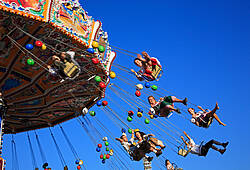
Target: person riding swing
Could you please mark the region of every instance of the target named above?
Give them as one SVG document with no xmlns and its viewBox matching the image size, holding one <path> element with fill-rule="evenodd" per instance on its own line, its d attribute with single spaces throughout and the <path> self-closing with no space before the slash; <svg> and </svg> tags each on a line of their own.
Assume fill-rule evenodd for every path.
<svg viewBox="0 0 250 170">
<path fill-rule="evenodd" d="M 72 51 L 68 51 L 66 52 L 62 52 L 59 57 L 55 55 L 52 56 L 52 60 L 53 62 L 52 66 L 49 65 L 47 66 L 50 72 L 53 73 L 58 73 L 61 77 L 63 82 L 65 78 L 73 79 L 79 75 L 80 69 L 78 65 L 74 59 L 75 54 L 76 53 Z"/>
<path fill-rule="evenodd" d="M 223 155 L 226 150 L 226 148 L 229 143 L 230 142 L 221 143 L 215 140 L 211 140 L 205 144 L 204 145 L 202 144 L 198 145 L 193 141 L 194 140 L 190 138 L 185 131 L 183 132 L 186 137 L 187 137 L 189 141 L 186 141 L 182 135 L 181 138 L 190 151 L 190 153 L 195 154 L 199 156 L 206 156 L 210 148 L 211 148 L 221 153 L 221 155 L 222 153 Z M 225 148 L 223 149 L 219 149 L 214 145 L 219 145 L 223 147 Z"/>
<path fill-rule="evenodd" d="M 219 110 L 219 107 L 217 102 L 215 108 L 211 111 L 207 109 L 206 110 L 201 107 L 202 106 L 198 106 L 198 108 L 202 111 L 194 112 L 196 111 L 192 108 L 189 108 L 188 111 L 192 116 L 191 122 L 197 126 L 205 128 L 208 128 L 212 122 L 214 117 L 220 125 L 225 126 L 227 125 L 222 122 L 221 121 L 218 116 L 217 117 L 216 111 Z"/>
<path fill-rule="evenodd" d="M 157 58 L 151 57 L 145 52 L 142 52 L 143 58 L 139 53 L 134 61 L 135 65 L 141 68 L 138 72 L 137 72 L 132 69 L 131 68 L 131 72 L 133 72 L 139 81 L 141 81 L 145 80 L 150 81 L 159 80 L 159 79 L 161 76 L 162 71 L 162 67 L 160 63 Z"/>
<path fill-rule="evenodd" d="M 155 153 L 157 157 L 161 155 L 162 153 L 162 151 L 160 151 L 166 147 L 161 140 L 160 140 L 156 138 L 155 138 L 153 134 L 147 134 L 147 135 L 143 132 L 142 132 L 138 129 L 133 130 L 135 131 L 135 135 L 137 140 L 138 140 L 137 144 L 139 144 L 145 141 L 147 141 L 150 145 L 151 146 L 150 151 L 154 152 Z M 161 147 L 160 148 L 160 149 L 156 147 L 157 146 Z"/>
<path fill-rule="evenodd" d="M 178 113 L 181 113 L 179 109 L 174 107 L 174 103 L 184 103 L 182 104 L 187 105 L 187 98 L 186 98 L 183 100 L 181 100 L 175 97 L 176 96 L 171 96 L 161 97 L 159 102 L 157 102 L 153 96 L 149 96 L 148 99 L 148 101 L 151 107 L 150 112 L 150 114 L 155 115 L 157 115 L 161 117 L 168 117 L 172 111 L 174 111 Z"/>
</svg>

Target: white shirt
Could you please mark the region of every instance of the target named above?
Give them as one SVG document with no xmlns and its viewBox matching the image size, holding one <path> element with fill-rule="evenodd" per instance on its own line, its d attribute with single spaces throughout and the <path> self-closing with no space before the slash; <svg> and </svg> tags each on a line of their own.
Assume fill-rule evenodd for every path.
<svg viewBox="0 0 250 170">
<path fill-rule="evenodd" d="M 131 144 L 135 141 L 134 140 L 132 137 L 129 142 L 127 142 L 123 141 L 121 144 L 125 150 L 129 153 L 130 152 L 130 148 Z"/>
<path fill-rule="evenodd" d="M 196 144 L 195 143 L 191 138 L 190 140 L 190 145 L 188 145 L 188 148 L 192 151 L 189 151 L 193 154 L 195 154 L 200 155 L 201 153 L 201 146 Z"/>
<path fill-rule="evenodd" d="M 129 152 L 130 149 L 130 145 L 132 145 L 128 142 L 122 142 L 121 144 L 126 151 Z"/>
<path fill-rule="evenodd" d="M 191 118 L 191 122 L 195 124 L 196 122 L 196 118 L 200 117 L 203 113 L 204 115 L 204 112 L 202 111 L 198 111 L 196 114 L 195 112 L 196 116 Z"/>
</svg>

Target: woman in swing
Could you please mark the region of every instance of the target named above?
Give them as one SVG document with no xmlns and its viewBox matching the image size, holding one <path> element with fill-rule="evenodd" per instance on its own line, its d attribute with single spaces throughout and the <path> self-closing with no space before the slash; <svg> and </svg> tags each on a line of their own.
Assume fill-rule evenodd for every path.
<svg viewBox="0 0 250 170">
<path fill-rule="evenodd" d="M 195 154 L 199 156 L 206 156 L 210 148 L 219 152 L 223 155 L 226 150 L 226 148 L 229 143 L 230 142 L 221 143 L 215 140 L 211 140 L 204 145 L 200 144 L 201 145 L 197 145 L 193 140 L 193 139 L 190 138 L 185 131 L 183 132 L 188 139 L 188 142 L 185 140 L 183 136 L 181 136 L 181 138 L 187 147 L 190 151 L 190 153 Z M 219 145 L 223 147 L 225 149 L 220 149 L 215 146 L 215 145 Z"/>
<path fill-rule="evenodd" d="M 143 141 L 147 141 L 150 145 L 151 147 L 151 151 L 155 153 L 157 157 L 161 155 L 162 153 L 162 151 L 161 150 L 165 148 L 165 146 L 162 141 L 156 138 L 155 138 L 153 134 L 145 134 L 145 133 L 140 131 L 139 129 L 135 129 L 134 132 L 135 132 L 135 136 L 138 141 L 137 144 L 139 144 L 143 142 Z M 160 147 L 161 148 L 157 148 L 156 146 Z"/>
<path fill-rule="evenodd" d="M 161 68 L 163 67 L 160 64 L 160 63 L 157 58 L 151 57 L 145 52 L 142 52 L 143 58 L 139 53 L 134 61 L 135 65 L 141 68 L 142 69 L 138 72 L 137 72 L 132 69 L 131 70 L 136 76 L 139 81 L 143 81 L 145 79 L 149 81 L 154 81 L 156 78 L 153 76 L 152 71 L 154 69 L 158 66 Z"/>
<path fill-rule="evenodd" d="M 161 117 L 168 117 L 170 113 L 170 112 L 174 111 L 178 113 L 181 113 L 179 109 L 174 107 L 174 103 L 181 103 L 185 105 L 187 105 L 187 98 L 186 98 L 183 100 L 179 99 L 174 96 L 171 96 L 161 97 L 159 102 L 157 102 L 153 96 L 149 96 L 148 99 L 148 101 L 151 107 L 150 112 L 151 114 L 160 116 Z"/>
<path fill-rule="evenodd" d="M 188 111 L 192 116 L 191 122 L 197 126 L 205 128 L 208 128 L 211 123 L 212 119 L 215 118 L 220 125 L 225 126 L 227 125 L 222 122 L 221 121 L 218 116 L 217 117 L 216 111 L 219 110 L 219 107 L 217 102 L 215 108 L 211 111 L 207 109 L 205 110 L 200 106 L 197 107 L 202 111 L 194 112 L 196 111 L 192 108 L 189 108 Z"/>
</svg>

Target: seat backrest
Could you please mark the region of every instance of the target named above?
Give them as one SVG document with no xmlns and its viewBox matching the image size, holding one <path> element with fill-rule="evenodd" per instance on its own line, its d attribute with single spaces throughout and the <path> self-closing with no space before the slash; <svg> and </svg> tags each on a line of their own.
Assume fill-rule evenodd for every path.
<svg viewBox="0 0 250 170">
<path fill-rule="evenodd" d="M 72 62 L 66 62 L 65 65 L 64 72 L 66 75 L 66 76 L 70 77 L 74 77 L 78 70 L 78 67 Z"/>
<path fill-rule="evenodd" d="M 151 66 L 150 69 L 152 72 L 152 76 L 156 79 L 157 79 L 162 70 L 162 68 L 158 65 L 153 66 L 155 67 Z"/>
<path fill-rule="evenodd" d="M 182 157 L 186 157 L 190 151 L 191 150 L 179 149 L 178 154 L 179 155 L 184 156 Z"/>
</svg>

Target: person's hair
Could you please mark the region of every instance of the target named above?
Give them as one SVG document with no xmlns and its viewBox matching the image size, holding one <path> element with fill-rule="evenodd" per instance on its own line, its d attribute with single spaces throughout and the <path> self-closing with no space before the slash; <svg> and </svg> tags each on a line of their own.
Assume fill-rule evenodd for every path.
<svg viewBox="0 0 250 170">
<path fill-rule="evenodd" d="M 135 133 L 139 133 L 142 138 L 143 138 L 144 135 L 147 135 L 143 132 L 138 131 L 138 132 Z M 137 141 L 138 139 L 138 137 L 136 136 Z"/>
<path fill-rule="evenodd" d="M 134 61 L 135 64 L 136 60 L 143 62 L 138 58 L 135 58 Z"/>
<path fill-rule="evenodd" d="M 188 108 L 189 111 L 189 109 L 196 110 L 194 108 Z"/>
<path fill-rule="evenodd" d="M 149 103 L 149 98 L 153 97 L 155 100 L 154 96 L 148 96 L 148 101 Z"/>
<path fill-rule="evenodd" d="M 165 162 L 166 167 L 167 166 L 167 162 L 170 160 L 166 159 Z"/>
</svg>

